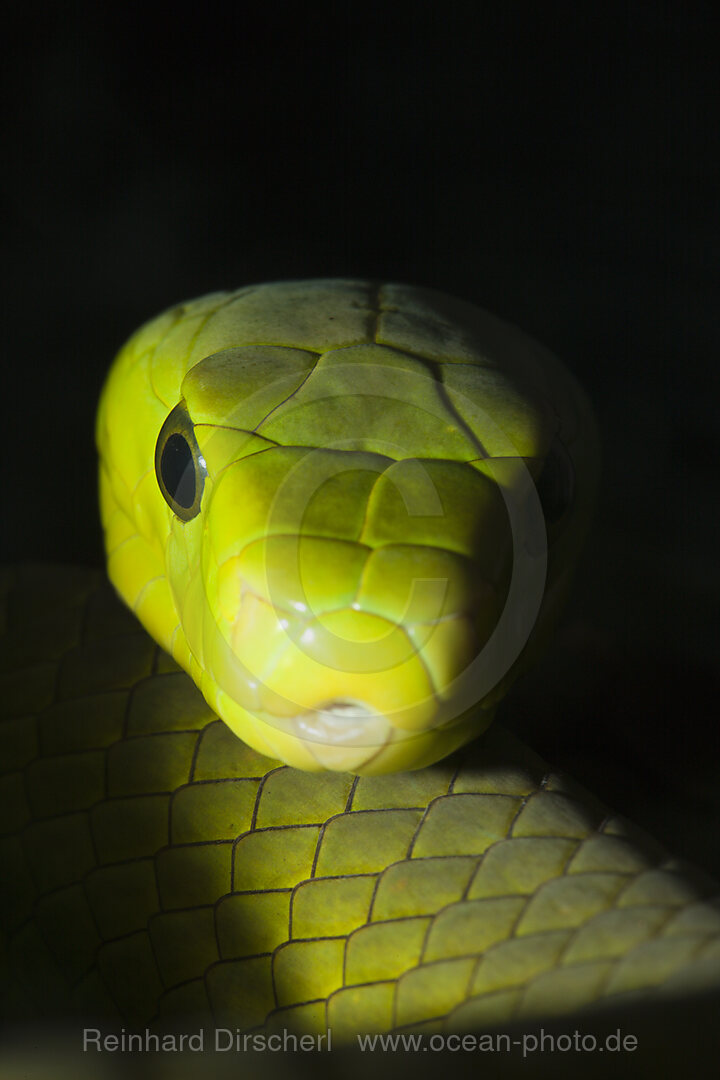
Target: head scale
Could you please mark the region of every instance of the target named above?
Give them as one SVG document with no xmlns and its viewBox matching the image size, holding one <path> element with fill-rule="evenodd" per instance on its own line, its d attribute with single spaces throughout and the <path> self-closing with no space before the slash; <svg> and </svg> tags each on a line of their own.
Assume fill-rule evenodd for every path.
<svg viewBox="0 0 720 1080">
<path fill-rule="evenodd" d="M 353 281 L 306 281 L 272 284 L 212 295 L 171 310 L 139 330 L 117 357 L 103 392 L 97 420 L 102 512 L 111 581 L 157 641 L 191 674 L 214 710 L 255 749 L 301 768 L 381 772 L 422 766 L 450 752 L 485 728 L 500 697 L 549 630 L 587 525 L 593 486 L 592 422 L 582 391 L 558 363 L 525 336 L 479 309 L 426 289 Z"/>
</svg>

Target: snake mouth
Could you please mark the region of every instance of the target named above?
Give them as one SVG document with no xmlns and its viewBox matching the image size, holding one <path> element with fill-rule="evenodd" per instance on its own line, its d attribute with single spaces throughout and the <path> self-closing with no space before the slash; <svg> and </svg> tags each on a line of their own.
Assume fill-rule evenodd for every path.
<svg viewBox="0 0 720 1080">
<path fill-rule="evenodd" d="M 376 729 L 387 725 L 386 719 L 376 710 L 362 702 L 349 699 L 338 699 L 319 705 L 316 709 L 307 710 L 290 719 L 297 732 L 301 737 L 325 743 L 340 745 L 357 745 L 358 739 L 367 739 L 369 735 L 376 742 Z"/>
<path fill-rule="evenodd" d="M 276 716 L 265 718 L 275 727 L 300 740 L 312 757 L 325 768 L 351 767 L 360 763 L 366 763 L 378 754 L 382 748 L 394 740 L 396 734 L 387 717 L 363 702 L 353 699 L 334 699 L 319 706 L 282 719 Z"/>
<path fill-rule="evenodd" d="M 393 739 L 394 734 L 392 725 L 386 716 L 364 703 L 350 699 L 329 702 L 317 708 L 305 711 L 289 719 L 287 730 L 303 740 L 317 760 L 322 761 L 329 755 L 358 750 L 365 752 L 372 750 L 376 751 Z"/>
<path fill-rule="evenodd" d="M 290 718 L 290 730 L 301 739 L 314 759 L 325 768 L 352 767 L 359 764 L 366 764 L 394 739 L 393 726 L 387 718 L 363 702 L 350 699 L 338 699 Z"/>
<path fill-rule="evenodd" d="M 330 700 L 322 706 L 288 717 L 254 711 L 254 721 L 261 721 L 260 730 L 264 745 L 263 751 L 294 765 L 313 771 L 324 770 L 372 775 L 409 767 L 418 768 L 437 760 L 438 731 L 429 730 L 421 732 L 403 730 L 393 725 L 389 718 L 361 701 L 347 698 Z M 445 745 L 453 749 L 465 743 L 472 734 L 479 734 L 493 717 L 490 711 L 481 715 L 459 717 L 442 725 L 440 736 Z M 239 735 L 241 730 L 234 725 L 234 717 L 228 715 L 226 719 Z"/>
</svg>

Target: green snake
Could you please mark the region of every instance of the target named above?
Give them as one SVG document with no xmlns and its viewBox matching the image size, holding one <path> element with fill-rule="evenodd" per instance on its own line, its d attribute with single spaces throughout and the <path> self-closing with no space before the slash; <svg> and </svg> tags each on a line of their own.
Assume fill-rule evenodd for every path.
<svg viewBox="0 0 720 1080">
<path fill-rule="evenodd" d="M 574 378 L 541 346 L 484 311 L 430 290 L 349 280 L 319 280 L 246 287 L 177 306 L 142 327 L 119 353 L 104 387 L 97 418 L 101 506 L 110 580 L 137 620 L 121 608 L 99 573 L 41 568 L 8 570 L 1 579 L 5 632 L 2 666 L 3 858 L 13 884 L 4 902 L 6 999 L 10 1017 L 81 1015 L 151 1029 L 198 1017 L 244 1029 L 333 1030 L 335 1039 L 404 1028 L 470 1030 L 644 995 L 677 993 L 720 983 L 720 916 L 715 888 L 556 772 L 491 720 L 497 704 L 549 638 L 590 521 L 597 473 L 597 446 L 590 406 Z"/>
</svg>

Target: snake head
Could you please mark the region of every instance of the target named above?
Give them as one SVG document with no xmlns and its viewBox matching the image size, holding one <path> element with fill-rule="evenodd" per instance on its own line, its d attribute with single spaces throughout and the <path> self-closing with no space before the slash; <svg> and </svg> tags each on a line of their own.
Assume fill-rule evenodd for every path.
<svg viewBox="0 0 720 1080">
<path fill-rule="evenodd" d="M 207 297 L 166 314 L 137 333 L 115 362 L 101 399 L 97 428 L 101 462 L 101 503 L 111 581 L 151 633 L 193 677 L 214 710 L 253 748 L 298 767 L 372 773 L 420 767 L 442 757 L 483 730 L 533 642 L 543 639 L 579 542 L 586 502 L 568 449 L 582 422 L 583 399 L 572 382 L 519 333 L 468 305 L 409 287 L 323 281 L 275 284 Z"/>
</svg>

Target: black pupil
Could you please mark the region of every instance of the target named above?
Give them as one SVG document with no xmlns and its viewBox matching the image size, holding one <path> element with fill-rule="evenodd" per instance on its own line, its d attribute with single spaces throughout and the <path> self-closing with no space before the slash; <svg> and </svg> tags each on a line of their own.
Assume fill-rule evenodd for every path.
<svg viewBox="0 0 720 1080">
<path fill-rule="evenodd" d="M 194 504 L 196 485 L 194 463 L 191 449 L 187 441 L 181 434 L 173 433 L 167 440 L 162 452 L 161 463 L 162 480 L 168 493 L 178 505 L 185 509 L 190 509 Z"/>
</svg>

